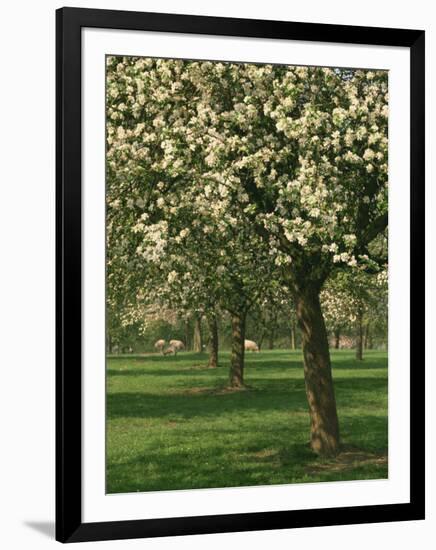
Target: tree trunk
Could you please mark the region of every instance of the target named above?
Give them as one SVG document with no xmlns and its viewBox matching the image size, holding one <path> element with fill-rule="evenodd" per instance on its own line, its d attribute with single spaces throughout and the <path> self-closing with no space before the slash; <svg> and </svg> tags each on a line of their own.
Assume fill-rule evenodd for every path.
<svg viewBox="0 0 436 550">
<path fill-rule="evenodd" d="M 359 361 L 363 360 L 363 312 L 361 308 L 359 308 L 357 318 L 357 328 L 356 351 L 356 360 L 360 360 Z"/>
<path fill-rule="evenodd" d="M 210 315 L 212 316 L 208 316 L 209 332 L 209 358 L 208 367 L 212 368 L 216 368 L 218 365 L 218 329 L 217 320 L 215 315 Z"/>
<path fill-rule="evenodd" d="M 259 351 L 261 350 L 266 333 L 266 329 L 264 328 L 261 333 L 261 335 L 258 344 Z"/>
<path fill-rule="evenodd" d="M 269 344 L 268 346 L 270 350 L 274 349 L 275 331 L 273 330 L 271 331 L 270 331 L 268 343 Z"/>
<path fill-rule="evenodd" d="M 291 323 L 291 350 L 296 350 L 296 328 L 294 319 Z"/>
<path fill-rule="evenodd" d="M 370 339 L 369 337 L 370 333 L 369 328 L 369 323 L 367 323 L 365 327 L 364 347 L 364 349 L 368 349 L 369 347 L 369 343 Z"/>
<path fill-rule="evenodd" d="M 270 313 L 269 325 L 270 323 L 269 340 L 268 338 L 269 349 L 274 349 L 274 344 L 277 325 L 277 313 L 275 312 L 271 314 Z"/>
<path fill-rule="evenodd" d="M 334 334 L 334 339 L 335 337 L 334 343 L 334 347 L 335 349 L 339 349 L 340 345 L 340 329 L 335 329 Z"/>
<path fill-rule="evenodd" d="M 198 353 L 203 351 L 203 347 L 202 339 L 201 322 L 201 317 L 200 315 L 196 315 L 194 321 L 194 332 L 193 347 L 193 351 Z"/>
<path fill-rule="evenodd" d="M 190 324 L 189 319 L 186 319 L 185 322 L 185 346 L 187 351 L 191 349 L 191 339 Z"/>
<path fill-rule="evenodd" d="M 243 374 L 244 376 L 244 358 L 245 348 L 244 344 L 245 336 L 245 329 L 246 313 L 232 313 L 231 316 L 232 338 L 231 363 L 230 368 L 230 387 L 242 387 L 244 384 Z"/>
<path fill-rule="evenodd" d="M 327 333 L 319 299 L 318 289 L 310 287 L 305 289 L 296 295 L 297 316 L 302 333 L 302 342 L 304 361 L 304 370 L 306 391 L 309 407 L 311 422 L 311 439 L 310 444 L 313 451 L 322 456 L 333 456 L 337 454 L 340 446 L 339 427 L 332 375 Z"/>
</svg>

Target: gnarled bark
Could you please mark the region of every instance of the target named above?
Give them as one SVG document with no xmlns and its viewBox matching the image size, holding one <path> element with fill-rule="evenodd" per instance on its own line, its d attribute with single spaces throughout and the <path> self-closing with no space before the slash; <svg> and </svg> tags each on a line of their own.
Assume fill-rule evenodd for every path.
<svg viewBox="0 0 436 550">
<path fill-rule="evenodd" d="M 304 369 L 305 383 L 311 421 L 311 437 L 310 444 L 313 451 L 322 456 L 335 456 L 339 451 L 340 444 L 339 431 L 339 426 L 332 375 L 327 333 L 319 299 L 319 290 L 315 287 L 308 287 L 296 294 L 297 316 L 302 333 L 302 343 L 304 359 Z"/>
</svg>

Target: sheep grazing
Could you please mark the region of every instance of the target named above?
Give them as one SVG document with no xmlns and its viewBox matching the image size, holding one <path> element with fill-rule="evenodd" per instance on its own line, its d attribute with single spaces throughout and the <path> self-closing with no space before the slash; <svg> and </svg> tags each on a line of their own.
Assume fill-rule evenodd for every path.
<svg viewBox="0 0 436 550">
<path fill-rule="evenodd" d="M 259 348 L 257 344 L 253 341 L 249 340 L 246 340 L 245 339 L 244 344 L 245 351 L 258 352 L 259 352 Z"/>
<path fill-rule="evenodd" d="M 170 346 L 167 348 L 162 352 L 164 356 L 171 354 L 177 355 L 177 351 L 178 351 L 175 347 L 171 346 Z"/>
<path fill-rule="evenodd" d="M 165 341 L 164 339 L 160 339 L 156 341 L 154 345 L 155 350 L 161 352 L 162 354 L 165 345 Z"/>
<path fill-rule="evenodd" d="M 170 340 L 169 342 L 169 346 L 177 351 L 183 351 L 185 348 L 185 346 L 183 342 L 179 340 Z"/>
</svg>

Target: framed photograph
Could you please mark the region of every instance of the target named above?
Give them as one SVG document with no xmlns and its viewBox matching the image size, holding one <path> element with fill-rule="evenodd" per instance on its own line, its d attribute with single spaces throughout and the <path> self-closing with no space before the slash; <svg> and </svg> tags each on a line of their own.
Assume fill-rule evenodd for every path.
<svg viewBox="0 0 436 550">
<path fill-rule="evenodd" d="M 424 519 L 424 31 L 68 8 L 57 10 L 57 466 L 56 539 L 62 542 L 103 540 Z"/>
</svg>

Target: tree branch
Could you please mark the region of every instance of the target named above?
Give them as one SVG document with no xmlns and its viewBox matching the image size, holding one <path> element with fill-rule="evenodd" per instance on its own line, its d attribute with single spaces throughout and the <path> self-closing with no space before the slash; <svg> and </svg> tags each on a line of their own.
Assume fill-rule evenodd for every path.
<svg viewBox="0 0 436 550">
<path fill-rule="evenodd" d="M 360 240 L 360 244 L 366 245 L 370 243 L 376 236 L 383 232 L 388 225 L 388 211 L 374 219 L 372 223 L 367 227 L 365 231 L 364 231 Z"/>
</svg>

